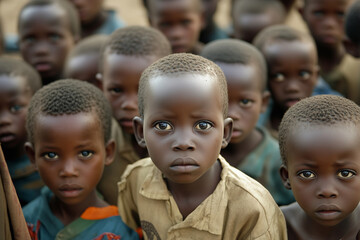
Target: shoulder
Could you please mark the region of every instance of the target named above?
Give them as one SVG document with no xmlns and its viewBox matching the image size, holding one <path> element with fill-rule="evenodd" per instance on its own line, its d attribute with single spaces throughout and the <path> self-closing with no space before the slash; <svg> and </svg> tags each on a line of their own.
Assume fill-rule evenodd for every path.
<svg viewBox="0 0 360 240">
<path fill-rule="evenodd" d="M 51 190 L 46 187 L 45 187 L 41 189 L 41 195 L 32 201 L 23 208 L 23 213 L 25 218 L 27 222 L 33 223 L 38 220 L 41 213 L 45 210 L 49 208 L 49 203 L 48 201 L 52 194 Z"/>
</svg>

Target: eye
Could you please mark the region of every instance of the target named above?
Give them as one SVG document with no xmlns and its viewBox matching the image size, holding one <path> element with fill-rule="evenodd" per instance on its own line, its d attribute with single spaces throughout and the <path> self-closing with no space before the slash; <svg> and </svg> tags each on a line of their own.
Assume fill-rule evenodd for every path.
<svg viewBox="0 0 360 240">
<path fill-rule="evenodd" d="M 155 128 L 159 130 L 166 131 L 172 130 L 172 127 L 169 123 L 165 122 L 158 122 L 155 126 Z"/>
<path fill-rule="evenodd" d="M 280 73 L 276 73 L 272 75 L 271 80 L 277 82 L 282 82 L 286 79 L 285 78 L 284 74 Z"/>
<path fill-rule="evenodd" d="M 250 107 L 252 105 L 253 101 L 249 99 L 242 99 L 242 101 L 241 99 L 239 103 L 240 105 L 241 106 L 246 107 Z"/>
<path fill-rule="evenodd" d="M 35 37 L 31 36 L 24 36 L 21 40 L 23 43 L 30 44 L 34 42 L 35 42 Z"/>
<path fill-rule="evenodd" d="M 111 88 L 110 91 L 111 92 L 116 94 L 124 92 L 123 91 L 123 89 L 121 88 Z"/>
<path fill-rule="evenodd" d="M 59 34 L 50 34 L 49 39 L 54 42 L 58 41 L 61 37 Z"/>
<path fill-rule="evenodd" d="M 319 17 L 325 16 L 324 15 L 324 11 L 316 10 L 318 11 L 315 11 L 313 12 L 314 16 Z"/>
<path fill-rule="evenodd" d="M 58 155 L 56 153 L 52 152 L 47 152 L 49 153 L 44 153 L 43 156 L 46 160 L 53 160 L 58 159 Z"/>
<path fill-rule="evenodd" d="M 311 72 L 304 70 L 303 70 L 299 72 L 299 76 L 303 79 L 301 80 L 306 80 L 310 79 L 311 75 Z"/>
<path fill-rule="evenodd" d="M 355 175 L 356 175 L 354 171 L 350 170 L 343 169 L 345 170 L 340 170 L 337 175 L 339 175 L 337 176 L 344 179 L 348 179 L 354 176 Z"/>
<path fill-rule="evenodd" d="M 303 171 L 302 171 L 298 173 L 298 176 L 302 177 L 300 178 L 309 179 L 313 179 L 317 176 L 311 171 L 307 170 Z"/>
<path fill-rule="evenodd" d="M 343 11 L 339 11 L 338 13 L 337 11 L 337 16 L 340 18 L 344 18 L 345 14 Z"/>
<path fill-rule="evenodd" d="M 186 19 L 181 22 L 183 26 L 187 26 L 191 24 L 192 22 L 192 20 L 188 19 Z"/>
<path fill-rule="evenodd" d="M 212 123 L 211 125 L 210 123 L 205 121 L 200 121 L 202 122 L 198 122 L 195 127 L 197 130 L 207 130 L 211 128 L 212 127 Z"/>
<path fill-rule="evenodd" d="M 83 150 L 85 151 L 81 151 L 78 156 L 81 158 L 86 159 L 90 158 L 93 154 L 93 152 L 91 151 Z"/>
<path fill-rule="evenodd" d="M 20 105 L 14 105 L 10 107 L 10 111 L 13 113 L 19 112 L 22 108 L 22 106 Z"/>
</svg>

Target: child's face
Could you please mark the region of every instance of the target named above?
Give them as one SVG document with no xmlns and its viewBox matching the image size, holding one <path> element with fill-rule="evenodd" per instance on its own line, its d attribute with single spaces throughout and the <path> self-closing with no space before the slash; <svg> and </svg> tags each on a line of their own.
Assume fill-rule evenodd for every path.
<svg viewBox="0 0 360 240">
<path fill-rule="evenodd" d="M 19 19 L 20 23 L 19 24 L 19 45 L 22 57 L 38 71 L 46 85 L 49 81 L 53 81 L 57 78 L 61 77 L 66 58 L 68 53 L 74 45 L 75 40 L 70 28 L 70 24 L 67 20 L 66 12 L 55 4 L 44 6 L 32 6 L 25 9 L 22 13 Z"/>
<path fill-rule="evenodd" d="M 104 0 L 70 0 L 75 6 L 77 9 L 81 23 L 84 24 L 89 23 L 92 21 L 99 15 L 103 8 L 103 4 Z"/>
<path fill-rule="evenodd" d="M 313 0 L 309 1 L 304 9 L 303 14 L 304 19 L 307 23 L 312 35 L 317 43 L 323 46 L 333 47 L 337 47 L 341 44 L 344 37 L 344 16 L 350 0 Z"/>
<path fill-rule="evenodd" d="M 231 143 L 238 143 L 244 141 L 254 129 L 261 112 L 265 110 L 269 96 L 267 92 L 264 93 L 262 85 L 262 76 L 259 68 L 258 68 L 253 64 L 246 65 L 240 64 L 217 63 L 224 73 L 227 81 L 228 89 L 229 102 L 228 117 L 233 118 L 233 130 L 231 139 Z"/>
<path fill-rule="evenodd" d="M 71 78 L 80 80 L 85 81 L 101 89 L 100 79 L 99 81 L 96 76 L 97 76 L 99 63 L 99 54 L 81 54 L 83 55 L 78 55 L 73 57 L 69 59 L 68 60 L 65 67 L 65 77 L 67 78 Z"/>
<path fill-rule="evenodd" d="M 222 105 L 218 88 L 217 80 L 206 75 L 194 74 L 183 74 L 178 76 L 174 75 L 165 75 L 150 79 L 146 99 L 144 117 L 143 121 L 139 118 L 135 118 L 134 122 L 136 130 L 135 134 L 139 142 L 144 139 L 150 156 L 157 167 L 158 167 L 168 180 L 174 183 L 192 183 L 204 176 L 211 171 L 208 171 L 215 163 L 219 155 L 221 148 L 226 146 L 231 136 L 231 119 L 224 120 Z"/>
<path fill-rule="evenodd" d="M 138 116 L 138 97 L 137 97 L 139 82 L 142 72 L 152 63 L 158 58 L 154 57 L 145 57 L 127 56 L 119 54 L 111 53 L 106 55 L 105 53 L 103 73 L 103 90 L 106 97 L 109 101 L 112 107 L 113 115 L 123 129 L 128 133 L 132 134 L 134 133 L 132 119 L 136 116 Z"/>
<path fill-rule="evenodd" d="M 32 96 L 32 91 L 29 86 L 26 79 L 22 77 L 5 75 L 0 75 L 0 140 L 1 146 L 5 152 L 20 148 L 22 149 L 26 139 L 25 121 L 28 105 Z"/>
<path fill-rule="evenodd" d="M 269 10 L 263 13 L 253 14 L 248 13 L 236 14 L 233 18 L 234 36 L 236 39 L 240 39 L 247 42 L 251 43 L 258 33 L 263 29 L 269 26 L 277 24 L 282 24 L 283 20 L 282 16 L 273 11 Z"/>
<path fill-rule="evenodd" d="M 35 164 L 44 182 L 60 201 L 68 205 L 81 204 L 87 204 L 93 201 L 96 186 L 100 179 L 105 165 L 111 163 L 113 155 L 113 142 L 111 141 L 107 144 L 104 143 L 104 137 L 102 128 L 95 113 L 81 113 L 72 115 L 52 116 L 39 115 L 36 120 L 34 139 L 34 145 L 27 143 L 25 147 L 30 158 Z"/>
<path fill-rule="evenodd" d="M 193 0 L 162 1 L 154 0 L 152 4 L 152 9 L 149 16 L 152 26 L 158 29 L 166 36 L 170 43 L 172 47 L 172 51 L 175 53 L 187 52 L 191 52 L 197 43 L 198 41 L 199 35 L 203 25 L 203 18 L 202 14 L 199 10 L 195 9 Z"/>
<path fill-rule="evenodd" d="M 359 146 L 360 142 L 359 128 L 342 124 L 327 126 L 311 125 L 299 127 L 288 136 L 287 157 L 288 162 L 287 167 L 281 169 L 282 176 L 284 181 L 289 181 L 292 190 L 297 201 L 303 210 L 314 220 L 320 224 L 326 226 L 333 226 L 339 223 L 343 220 L 357 207 L 360 200 L 360 150 Z"/>
<path fill-rule="evenodd" d="M 269 88 L 275 103 L 279 107 L 284 111 L 302 99 L 311 96 L 312 92 L 317 80 L 318 70 L 316 52 L 313 44 L 303 41 L 281 41 L 277 40 L 265 45 L 263 52 L 268 64 L 269 80 Z"/>
</svg>

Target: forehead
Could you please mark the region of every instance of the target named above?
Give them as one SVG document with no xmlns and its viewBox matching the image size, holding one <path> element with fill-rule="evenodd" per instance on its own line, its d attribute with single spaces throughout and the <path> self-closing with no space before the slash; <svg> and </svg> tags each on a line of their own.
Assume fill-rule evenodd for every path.
<svg viewBox="0 0 360 240">
<path fill-rule="evenodd" d="M 1 75 L 0 73 L 0 93 L 5 94 L 16 94 L 28 92 L 30 93 L 31 91 L 31 89 L 28 82 L 24 77 L 11 75 Z"/>
<path fill-rule="evenodd" d="M 62 27 L 70 29 L 70 24 L 66 13 L 64 9 L 59 6 L 61 5 L 55 4 L 49 4 L 51 5 L 37 6 L 29 6 L 22 11 L 19 20 L 19 26 L 20 30 L 23 29 L 31 29 L 38 24 L 50 26 L 55 27 Z"/>
<path fill-rule="evenodd" d="M 247 64 L 234 63 L 230 63 L 216 62 L 221 69 L 224 73 L 228 86 L 228 91 L 238 91 L 238 88 L 254 89 L 258 90 L 262 92 L 262 70 L 257 64 L 250 62 Z"/>
<path fill-rule="evenodd" d="M 266 42 L 263 48 L 263 53 L 266 58 L 270 64 L 276 64 L 277 61 L 285 61 L 292 58 L 299 58 L 305 61 L 312 61 L 316 64 L 317 58 L 315 47 L 313 43 L 304 39 L 299 40 L 289 41 L 278 39 L 274 39 Z"/>
<path fill-rule="evenodd" d="M 182 12 L 189 12 L 187 11 L 195 12 L 200 11 L 201 5 L 200 1 L 198 0 L 149 0 L 149 5 L 150 13 L 161 15 L 162 14 L 169 11 Z"/>
<path fill-rule="evenodd" d="M 219 87 L 215 78 L 208 75 L 184 73 L 185 74 L 174 74 L 162 75 L 154 77 L 149 80 L 147 92 L 146 103 L 149 105 L 172 109 L 176 105 L 181 105 L 186 106 L 193 105 L 198 107 L 211 105 L 217 107 L 211 111 L 216 111 L 217 109 L 222 112 Z"/>
<path fill-rule="evenodd" d="M 324 7 L 335 6 L 339 8 L 342 8 L 346 6 L 352 2 L 354 1 L 352 0 L 305 0 L 304 8 L 311 7 Z"/>
</svg>

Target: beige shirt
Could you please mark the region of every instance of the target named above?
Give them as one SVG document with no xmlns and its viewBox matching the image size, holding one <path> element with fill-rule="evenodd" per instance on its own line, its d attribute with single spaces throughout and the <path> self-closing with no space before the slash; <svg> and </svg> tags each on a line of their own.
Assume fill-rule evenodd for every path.
<svg viewBox="0 0 360 240">
<path fill-rule="evenodd" d="M 141 227 L 143 231 L 145 239 L 168 239 L 204 239 L 208 240 L 217 239 L 272 239 L 276 240 L 287 239 L 285 220 L 280 210 L 267 190 L 257 182 L 240 171 L 232 167 L 220 155 L 219 160 L 222 166 L 221 179 L 213 193 L 209 196 L 191 213 L 184 220 L 173 197 L 167 188 L 161 172 L 152 162 L 150 158 L 146 158 L 128 166 L 124 173 L 122 181 L 118 184 L 119 188 L 119 196 L 118 201 L 119 213 L 125 223 L 134 229 Z"/>
<path fill-rule="evenodd" d="M 112 120 L 111 138 L 115 140 L 116 146 L 114 160 L 111 164 L 105 167 L 102 178 L 99 183 L 97 187 L 98 191 L 102 194 L 104 198 L 109 204 L 113 205 L 117 205 L 117 196 L 118 190 L 117 184 L 121 179 L 121 175 L 125 170 L 128 164 L 134 163 L 136 161 L 140 159 L 137 154 L 131 145 L 131 141 L 130 136 L 125 134 L 120 127 L 115 119 Z"/>
</svg>

